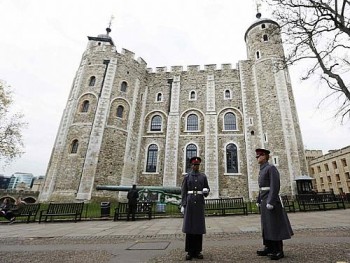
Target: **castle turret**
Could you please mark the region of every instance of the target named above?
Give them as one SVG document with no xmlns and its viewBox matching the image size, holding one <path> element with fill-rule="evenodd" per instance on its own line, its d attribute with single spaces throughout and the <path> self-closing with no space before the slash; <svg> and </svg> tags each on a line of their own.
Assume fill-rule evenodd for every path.
<svg viewBox="0 0 350 263">
<path fill-rule="evenodd" d="M 247 127 L 246 134 L 247 159 L 248 167 L 248 181 L 250 188 L 250 196 L 253 197 L 257 194 L 258 188 L 257 182 L 258 174 L 258 169 L 254 155 L 250 154 L 257 148 L 267 148 L 271 150 L 271 157 L 270 162 L 277 166 L 281 174 L 281 191 L 288 194 L 294 193 L 295 189 L 294 182 L 294 178 L 306 172 L 306 166 L 300 129 L 288 70 L 284 65 L 285 58 L 282 43 L 280 31 L 280 26 L 274 20 L 263 18 L 258 14 L 257 19 L 247 30 L 245 34 L 245 39 L 247 47 L 247 61 L 241 61 L 239 66 L 242 80 L 242 94 L 244 109 L 245 122 Z"/>
</svg>

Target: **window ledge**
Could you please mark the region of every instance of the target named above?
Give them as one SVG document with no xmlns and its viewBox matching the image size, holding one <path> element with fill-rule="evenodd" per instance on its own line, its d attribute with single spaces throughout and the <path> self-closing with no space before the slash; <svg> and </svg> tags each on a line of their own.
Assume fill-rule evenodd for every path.
<svg viewBox="0 0 350 263">
<path fill-rule="evenodd" d="M 227 173 L 227 172 L 223 174 L 226 176 L 240 176 L 244 174 L 240 173 Z"/>
</svg>

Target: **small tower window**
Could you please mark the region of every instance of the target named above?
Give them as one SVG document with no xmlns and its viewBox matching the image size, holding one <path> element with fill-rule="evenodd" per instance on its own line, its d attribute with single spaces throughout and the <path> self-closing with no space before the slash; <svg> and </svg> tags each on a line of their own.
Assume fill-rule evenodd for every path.
<svg viewBox="0 0 350 263">
<path fill-rule="evenodd" d="M 226 167 L 227 173 L 238 173 L 238 168 L 237 147 L 236 145 L 231 143 L 232 144 L 228 144 L 226 148 Z"/>
<path fill-rule="evenodd" d="M 117 117 L 122 118 L 123 118 L 124 107 L 120 105 L 117 107 Z"/>
<path fill-rule="evenodd" d="M 265 23 L 264 25 L 263 23 L 261 26 L 262 29 L 265 29 L 266 27 Z"/>
<path fill-rule="evenodd" d="M 190 94 L 190 100 L 195 100 L 196 98 L 196 92 L 195 91 L 191 91 Z"/>
<path fill-rule="evenodd" d="M 157 95 L 157 99 L 155 99 L 159 102 L 162 101 L 162 93 L 158 93 Z"/>
<path fill-rule="evenodd" d="M 88 112 L 89 108 L 89 101 L 87 100 L 85 100 L 82 105 L 81 110 L 81 112 Z"/>
<path fill-rule="evenodd" d="M 256 53 L 256 58 L 259 59 L 260 59 L 260 52 L 258 50 Z"/>
<path fill-rule="evenodd" d="M 225 96 L 224 94 L 225 99 L 230 99 L 231 98 L 231 94 L 230 90 L 225 90 Z"/>
<path fill-rule="evenodd" d="M 96 77 L 95 76 L 91 76 L 89 82 L 89 86 L 94 86 L 96 81 Z"/>
<path fill-rule="evenodd" d="M 127 90 L 127 82 L 123 81 L 121 84 L 121 90 L 122 92 L 126 92 Z"/>
<path fill-rule="evenodd" d="M 79 143 L 77 139 L 75 141 L 74 139 L 71 145 L 71 149 L 70 153 L 74 154 L 75 152 L 76 154 L 78 149 Z"/>
<path fill-rule="evenodd" d="M 268 41 L 268 37 L 265 33 L 263 36 L 263 41 L 266 42 Z"/>
</svg>

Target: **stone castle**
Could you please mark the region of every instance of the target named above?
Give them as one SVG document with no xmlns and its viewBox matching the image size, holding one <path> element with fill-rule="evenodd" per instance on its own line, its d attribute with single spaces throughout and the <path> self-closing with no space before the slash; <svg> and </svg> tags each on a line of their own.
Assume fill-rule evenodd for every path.
<svg viewBox="0 0 350 263">
<path fill-rule="evenodd" d="M 255 149 L 263 147 L 271 150 L 271 162 L 276 165 L 281 175 L 281 193 L 294 194 L 296 190 L 294 178 L 307 173 L 307 169 L 299 123 L 288 70 L 284 66 L 284 53 L 279 26 L 274 20 L 259 17 L 247 30 L 244 37 L 247 49 L 247 60 L 239 61 L 234 69 L 231 64 L 215 65 L 205 65 L 203 70 L 196 65 L 187 66 L 187 71 L 181 66 L 173 66 L 169 71 L 165 66 L 150 70 L 142 58 L 134 59 L 134 53 L 123 48 L 119 54 L 107 28 L 107 33 L 88 38 L 88 44 L 73 82 L 49 163 L 44 186 L 39 197 L 39 201 L 74 200 L 89 200 L 101 197 L 115 197 L 115 192 L 96 191 L 96 185 L 120 185 L 129 186 L 134 183 L 140 186 L 181 186 L 182 179 L 190 167 L 189 160 L 192 156 L 200 156 L 202 160 L 201 170 L 207 174 L 211 191 L 209 198 L 243 196 L 246 200 L 255 198 L 259 190 L 257 181 L 259 169 L 255 156 Z"/>
</svg>

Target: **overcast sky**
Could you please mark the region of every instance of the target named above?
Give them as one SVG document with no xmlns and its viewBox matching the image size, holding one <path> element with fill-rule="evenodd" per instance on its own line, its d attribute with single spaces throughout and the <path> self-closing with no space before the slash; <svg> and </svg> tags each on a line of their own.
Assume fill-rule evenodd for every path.
<svg viewBox="0 0 350 263">
<path fill-rule="evenodd" d="M 0 167 L 0 173 L 10 175 L 15 172 L 25 172 L 41 175 L 45 174 L 61 118 L 75 74 L 88 41 L 87 36 L 96 36 L 104 33 L 113 14 L 111 35 L 119 53 L 123 47 L 135 53 L 135 58 L 142 57 L 147 63 L 147 67 L 175 66 L 200 65 L 203 70 L 205 64 L 220 64 L 231 63 L 235 68 L 238 61 L 246 59 L 246 48 L 244 40 L 244 34 L 248 27 L 255 21 L 256 7 L 253 0 L 83 0 L 0 0 L 0 78 L 13 88 L 16 110 L 22 111 L 29 126 L 24 132 L 25 154 L 4 169 Z M 350 124 L 342 125 L 333 119 L 334 107 L 330 105 L 324 105 L 320 110 L 316 107 L 324 94 L 315 82 L 299 82 L 300 74 L 305 68 L 299 67 L 290 70 L 305 149 L 320 149 L 325 153 L 331 149 L 338 149 L 350 145 Z M 263 17 L 269 17 L 266 7 L 262 7 Z"/>
</svg>

